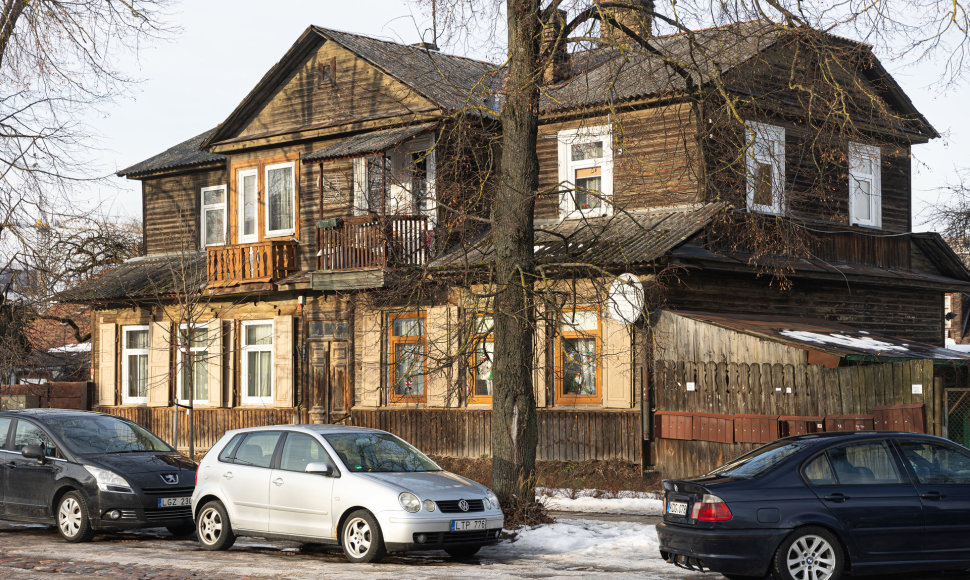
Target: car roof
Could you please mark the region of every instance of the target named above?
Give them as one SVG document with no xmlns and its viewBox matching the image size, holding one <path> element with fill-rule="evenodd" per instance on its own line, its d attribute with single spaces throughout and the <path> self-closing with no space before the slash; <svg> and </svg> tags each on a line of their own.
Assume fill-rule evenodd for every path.
<svg viewBox="0 0 970 580">
<path fill-rule="evenodd" d="M 920 433 L 897 431 L 878 431 L 869 430 L 865 431 L 847 431 L 825 432 L 797 435 L 784 438 L 780 441 L 815 441 L 821 443 L 830 443 L 844 441 L 850 441 L 854 439 L 878 437 L 914 437 L 941 440 L 946 440 L 934 435 Z"/>
<path fill-rule="evenodd" d="M 6 416 L 10 417 L 23 416 L 28 418 L 43 419 L 49 417 L 82 416 L 98 415 L 103 416 L 111 416 L 121 419 L 125 418 L 107 414 L 73 409 L 39 408 L 31 408 L 29 409 L 20 409 L 0 411 L 0 416 Z"/>
<path fill-rule="evenodd" d="M 322 424 L 281 424 L 279 425 L 273 425 L 254 427 L 247 427 L 226 431 L 226 435 L 234 435 L 240 433 L 244 433 L 262 431 L 277 431 L 281 430 L 324 434 L 347 433 L 387 433 L 386 431 L 370 428 L 344 425 Z"/>
</svg>

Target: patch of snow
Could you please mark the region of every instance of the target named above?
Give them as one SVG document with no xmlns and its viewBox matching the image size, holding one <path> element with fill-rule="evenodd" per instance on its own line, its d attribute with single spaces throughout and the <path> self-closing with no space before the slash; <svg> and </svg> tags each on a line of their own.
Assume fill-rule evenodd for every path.
<svg viewBox="0 0 970 580">
<path fill-rule="evenodd" d="M 51 348 L 47 351 L 52 354 L 87 353 L 91 352 L 91 344 L 89 341 L 84 343 L 63 345 L 63 346 Z"/>
<path fill-rule="evenodd" d="M 878 340 L 873 338 L 852 336 L 841 334 L 823 334 L 806 331 L 782 330 L 780 334 L 786 337 L 801 341 L 819 344 L 832 344 L 850 347 L 875 352 L 881 352 L 889 350 L 906 352 L 904 351 L 908 351 L 907 344 L 902 346 Z"/>
<path fill-rule="evenodd" d="M 951 350 L 970 353 L 970 344 L 946 344 L 946 348 Z"/>
<path fill-rule="evenodd" d="M 538 488 L 537 493 L 537 498 L 548 510 L 584 513 L 598 513 L 644 515 L 660 515 L 662 508 L 662 500 L 657 494 L 646 492 L 619 491 L 614 497 L 607 497 L 597 490 L 575 490 Z"/>
</svg>

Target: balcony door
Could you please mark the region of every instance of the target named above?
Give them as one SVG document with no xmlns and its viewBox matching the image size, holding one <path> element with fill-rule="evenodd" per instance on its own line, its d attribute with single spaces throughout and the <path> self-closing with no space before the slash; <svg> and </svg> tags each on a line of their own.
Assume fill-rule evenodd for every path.
<svg viewBox="0 0 970 580">
<path fill-rule="evenodd" d="M 256 168 L 238 170 L 236 187 L 238 200 L 237 243 L 242 244 L 258 242 L 258 173 Z"/>
</svg>

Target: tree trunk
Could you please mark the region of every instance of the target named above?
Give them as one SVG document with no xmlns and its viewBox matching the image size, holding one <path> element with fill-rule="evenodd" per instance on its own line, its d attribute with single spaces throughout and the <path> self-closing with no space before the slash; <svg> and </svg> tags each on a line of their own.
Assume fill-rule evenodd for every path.
<svg viewBox="0 0 970 580">
<path fill-rule="evenodd" d="M 514 510 L 530 505 L 534 500 L 537 435 L 536 404 L 532 381 L 533 341 L 535 318 L 533 289 L 534 277 L 534 216 L 535 196 L 538 186 L 538 163 L 536 151 L 538 117 L 538 56 L 541 31 L 538 0 L 508 0 L 508 73 L 501 116 L 503 126 L 500 182 L 492 210 L 492 231 L 496 251 L 495 276 L 497 287 L 494 310 L 495 330 L 495 382 L 493 396 L 492 434 L 493 462 L 492 487 L 504 505 Z"/>
</svg>

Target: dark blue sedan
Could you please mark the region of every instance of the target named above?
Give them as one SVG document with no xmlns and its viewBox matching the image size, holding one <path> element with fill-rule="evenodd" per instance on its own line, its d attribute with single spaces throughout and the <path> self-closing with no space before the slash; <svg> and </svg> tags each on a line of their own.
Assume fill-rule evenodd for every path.
<svg viewBox="0 0 970 580">
<path fill-rule="evenodd" d="M 661 555 L 665 560 L 685 568 L 717 571 L 732 579 L 763 578 L 772 573 L 779 580 L 837 580 L 850 570 L 853 576 L 927 570 L 970 569 L 970 451 L 943 438 L 909 433 L 860 432 L 816 434 L 785 438 L 759 448 L 701 477 L 664 481 L 664 520 L 657 525 Z"/>
</svg>

